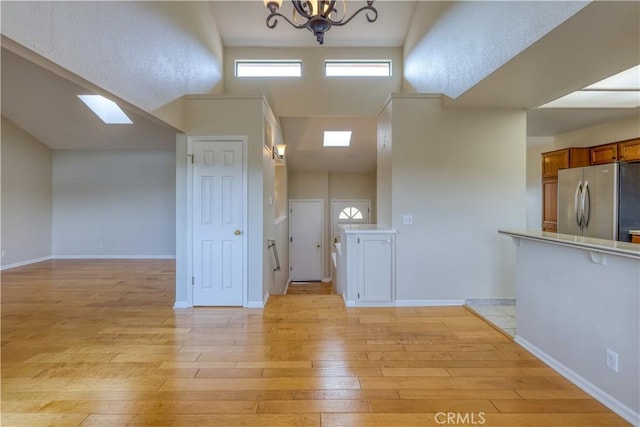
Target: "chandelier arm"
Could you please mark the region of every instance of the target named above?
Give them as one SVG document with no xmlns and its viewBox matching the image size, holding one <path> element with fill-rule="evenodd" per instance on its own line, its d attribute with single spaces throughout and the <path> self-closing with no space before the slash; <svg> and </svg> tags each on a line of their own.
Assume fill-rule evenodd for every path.
<svg viewBox="0 0 640 427">
<path fill-rule="evenodd" d="M 296 0 L 292 0 L 292 5 L 293 3 L 294 8 L 300 15 L 304 17 L 309 21 L 312 17 L 304 8 L 302 5 L 302 1 L 306 2 L 306 0 Z"/>
<path fill-rule="evenodd" d="M 267 27 L 271 29 L 275 28 L 278 22 L 278 17 L 282 18 L 295 28 L 298 29 L 306 28 L 306 24 L 307 23 L 298 25 L 293 22 L 285 16 L 278 12 L 272 12 L 266 19 L 266 23 Z M 273 23 L 269 22 L 273 20 Z"/>
<path fill-rule="evenodd" d="M 378 13 L 376 9 L 372 6 L 368 5 L 363 7 L 359 9 L 350 16 L 347 20 L 343 21 L 334 21 L 328 18 L 327 19 L 332 25 L 339 26 L 343 26 L 347 24 L 355 17 L 363 11 L 367 11 L 366 18 L 368 22 L 375 22 L 378 17 Z M 371 12 L 374 14 L 373 17 L 370 17 L 369 12 Z"/>
</svg>

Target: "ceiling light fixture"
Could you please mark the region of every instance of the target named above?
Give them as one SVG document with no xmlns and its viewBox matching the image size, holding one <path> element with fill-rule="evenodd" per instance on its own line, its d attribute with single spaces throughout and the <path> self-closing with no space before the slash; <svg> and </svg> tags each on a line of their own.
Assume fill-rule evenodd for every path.
<svg viewBox="0 0 640 427">
<path fill-rule="evenodd" d="M 343 6 L 342 13 L 338 12 L 336 5 L 337 0 L 291 0 L 294 8 L 293 15 L 293 21 L 278 12 L 284 0 L 264 0 L 265 5 L 270 12 L 266 20 L 267 27 L 271 28 L 275 28 L 278 22 L 277 17 L 281 17 L 296 29 L 306 28 L 313 33 L 319 44 L 323 45 L 324 39 L 324 34 L 333 26 L 343 26 L 350 22 L 355 16 L 364 11 L 367 11 L 366 18 L 368 22 L 376 22 L 378 15 L 377 10 L 372 6 L 375 0 L 366 0 L 366 5 L 357 10 L 347 19 L 346 0 L 342 0 Z M 298 15 L 306 21 L 298 24 Z M 371 16 L 368 12 L 372 12 Z"/>
</svg>

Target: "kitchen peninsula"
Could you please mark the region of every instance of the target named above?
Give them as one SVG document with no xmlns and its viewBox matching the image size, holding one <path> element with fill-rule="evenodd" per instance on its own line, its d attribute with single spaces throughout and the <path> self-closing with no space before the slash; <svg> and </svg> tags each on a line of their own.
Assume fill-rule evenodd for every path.
<svg viewBox="0 0 640 427">
<path fill-rule="evenodd" d="M 499 231 L 513 239 L 516 249 L 517 342 L 564 376 L 634 425 L 640 425 L 640 245 L 636 244 L 539 231 Z"/>
</svg>

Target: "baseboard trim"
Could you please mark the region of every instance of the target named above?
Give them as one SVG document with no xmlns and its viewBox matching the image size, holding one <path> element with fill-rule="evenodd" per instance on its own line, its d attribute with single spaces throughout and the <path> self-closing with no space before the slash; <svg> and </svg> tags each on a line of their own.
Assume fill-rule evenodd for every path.
<svg viewBox="0 0 640 427">
<path fill-rule="evenodd" d="M 555 359 L 522 337 L 517 335 L 513 340 L 544 362 L 561 375 L 617 414 L 635 426 L 640 426 L 640 413 L 637 413 L 595 385 Z"/>
<path fill-rule="evenodd" d="M 247 301 L 245 308 L 264 308 L 264 304 L 263 301 Z"/>
<path fill-rule="evenodd" d="M 283 295 L 286 295 L 288 290 L 288 288 L 291 282 L 290 280 L 286 280 L 288 281 L 286 282 L 284 290 Z"/>
<path fill-rule="evenodd" d="M 464 300 L 447 300 L 443 299 L 441 300 L 438 299 L 434 300 L 395 300 L 395 307 L 429 307 L 452 306 L 461 306 L 465 304 Z"/>
<path fill-rule="evenodd" d="M 103 259 L 176 259 L 175 255 L 53 255 L 50 259 L 94 259 L 98 260 Z"/>
<path fill-rule="evenodd" d="M 51 260 L 53 258 L 50 256 L 46 256 L 48 257 L 37 258 L 10 264 L 0 266 L 0 271 L 8 270 L 14 268 L 28 265 L 45 261 Z"/>
<path fill-rule="evenodd" d="M 268 290 L 265 294 L 265 295 L 263 299 L 263 307 L 266 306 L 268 300 L 270 296 L 270 292 Z"/>
<path fill-rule="evenodd" d="M 173 308 L 175 309 L 179 309 L 192 308 L 192 306 L 186 301 L 176 301 Z"/>
</svg>

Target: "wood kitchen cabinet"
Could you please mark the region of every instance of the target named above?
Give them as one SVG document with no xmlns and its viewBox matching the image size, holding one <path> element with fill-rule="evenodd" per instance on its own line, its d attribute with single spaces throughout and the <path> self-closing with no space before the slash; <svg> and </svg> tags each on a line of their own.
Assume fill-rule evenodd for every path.
<svg viewBox="0 0 640 427">
<path fill-rule="evenodd" d="M 619 161 L 625 161 L 623 162 L 632 161 L 640 161 L 640 138 L 617 143 L 618 144 L 618 148 L 617 152 Z"/>
<path fill-rule="evenodd" d="M 632 243 L 640 243 L 640 235 L 632 235 L 631 238 Z"/>
<path fill-rule="evenodd" d="M 604 164 L 618 161 L 618 145 L 616 142 L 611 144 L 607 144 L 594 147 L 590 148 L 590 164 L 593 165 Z"/>
<path fill-rule="evenodd" d="M 542 227 L 543 231 L 557 232 L 557 210 L 558 170 L 569 168 L 587 166 L 590 160 L 589 156 L 590 152 L 589 148 L 569 148 L 545 153 L 542 153 Z"/>
<path fill-rule="evenodd" d="M 542 153 L 542 179 L 557 178 L 558 174 L 558 170 L 562 169 L 585 166 L 589 165 L 589 148 L 569 148 L 545 153 Z"/>
</svg>

